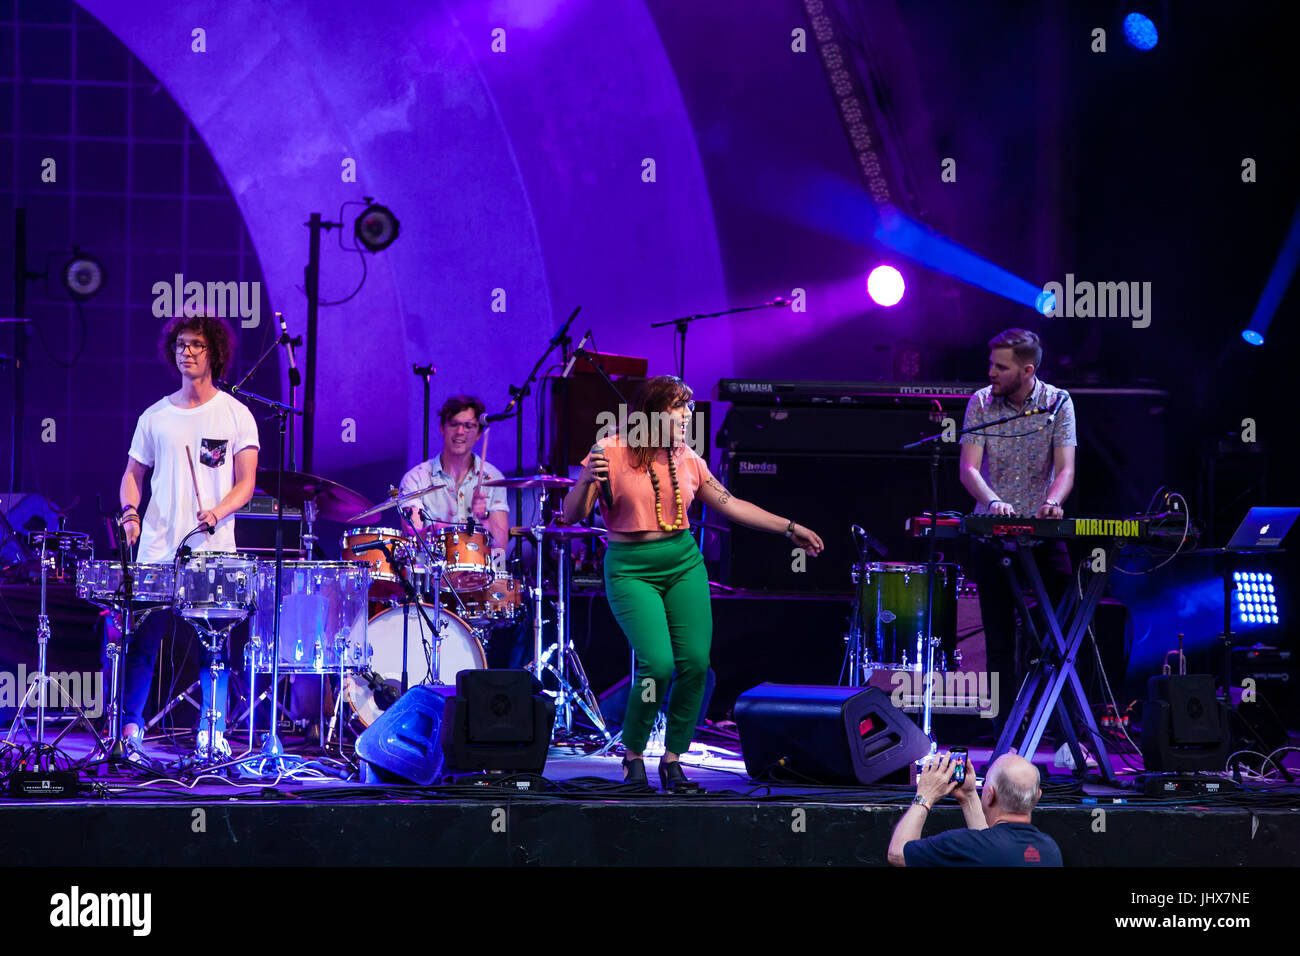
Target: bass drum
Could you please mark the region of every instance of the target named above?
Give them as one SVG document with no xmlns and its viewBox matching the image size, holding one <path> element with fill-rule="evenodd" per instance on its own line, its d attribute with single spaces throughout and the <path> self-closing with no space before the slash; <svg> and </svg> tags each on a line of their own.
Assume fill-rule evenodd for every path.
<svg viewBox="0 0 1300 956">
<path fill-rule="evenodd" d="M 403 635 L 403 608 L 399 606 L 382 611 L 371 618 L 366 629 L 371 653 L 370 666 L 357 675 L 349 675 L 345 681 L 345 695 L 360 725 L 367 728 L 400 695 Z M 442 682 L 454 686 L 459 671 L 485 669 L 487 665 L 483 647 L 472 628 L 461 618 L 443 609 L 439 621 L 442 636 L 439 667 Z M 409 607 L 406 663 L 409 688 L 428 682 L 433 649 L 420 608 L 432 621 L 435 608 L 430 604 Z"/>
</svg>

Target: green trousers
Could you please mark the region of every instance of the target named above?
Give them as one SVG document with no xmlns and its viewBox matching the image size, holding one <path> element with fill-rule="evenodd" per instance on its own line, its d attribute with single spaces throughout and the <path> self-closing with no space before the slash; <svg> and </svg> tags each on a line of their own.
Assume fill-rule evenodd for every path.
<svg viewBox="0 0 1300 956">
<path fill-rule="evenodd" d="M 626 750 L 643 753 L 669 683 L 675 673 L 668 717 L 666 749 L 677 754 L 686 753 L 693 737 L 705 689 L 712 635 L 712 618 L 708 578 L 702 557 L 691 535 L 684 531 L 671 537 L 637 543 L 610 542 L 604 561 L 606 593 L 612 611 L 636 655 L 636 675 L 630 687 L 622 739 Z"/>
</svg>

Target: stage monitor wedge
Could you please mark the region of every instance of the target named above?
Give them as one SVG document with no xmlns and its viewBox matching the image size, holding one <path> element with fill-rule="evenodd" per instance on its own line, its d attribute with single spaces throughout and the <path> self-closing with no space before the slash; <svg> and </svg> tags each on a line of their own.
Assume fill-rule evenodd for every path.
<svg viewBox="0 0 1300 956">
<path fill-rule="evenodd" d="M 754 780 L 779 780 L 841 785 L 871 784 L 902 770 L 931 751 L 929 739 L 901 709 L 895 707 L 890 696 L 877 688 L 763 683 L 740 695 L 734 711 L 747 771 Z"/>
</svg>

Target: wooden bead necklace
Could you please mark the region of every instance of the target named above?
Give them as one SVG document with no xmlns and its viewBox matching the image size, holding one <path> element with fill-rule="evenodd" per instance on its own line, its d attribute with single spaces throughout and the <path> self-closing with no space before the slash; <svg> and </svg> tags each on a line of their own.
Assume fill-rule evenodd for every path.
<svg viewBox="0 0 1300 956">
<path fill-rule="evenodd" d="M 659 526 L 664 531 L 676 531 L 685 527 L 685 514 L 675 463 L 675 457 L 671 446 L 668 450 L 668 467 L 676 505 L 676 514 L 675 521 L 671 526 L 664 521 L 659 480 L 655 472 L 652 460 L 648 465 L 649 476 L 654 490 L 656 515 Z"/>
</svg>

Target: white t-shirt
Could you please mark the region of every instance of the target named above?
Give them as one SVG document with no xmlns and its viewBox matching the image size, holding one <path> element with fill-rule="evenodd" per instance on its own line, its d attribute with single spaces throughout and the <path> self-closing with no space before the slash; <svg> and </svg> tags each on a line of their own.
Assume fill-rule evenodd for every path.
<svg viewBox="0 0 1300 956">
<path fill-rule="evenodd" d="M 170 563 L 184 536 L 197 527 L 199 510 L 213 509 L 232 489 L 234 485 L 234 457 L 246 448 L 260 448 L 256 420 L 244 405 L 225 392 L 218 392 L 212 399 L 195 408 L 178 408 L 166 397 L 148 408 L 139 418 L 128 455 L 151 470 L 151 500 L 143 517 L 137 560 L 141 563 Z M 195 550 L 235 551 L 234 514 L 222 518 L 213 535 L 194 536 L 188 544 Z M 196 500 L 186 448 L 191 452 L 203 509 Z"/>
</svg>

